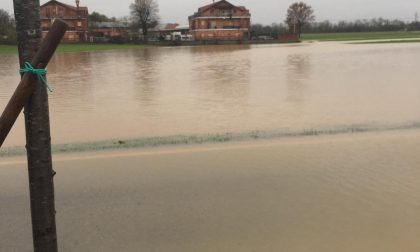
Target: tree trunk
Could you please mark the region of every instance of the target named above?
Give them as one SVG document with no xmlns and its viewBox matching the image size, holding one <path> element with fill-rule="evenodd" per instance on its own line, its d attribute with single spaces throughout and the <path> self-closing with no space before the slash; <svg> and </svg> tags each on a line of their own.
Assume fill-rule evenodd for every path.
<svg viewBox="0 0 420 252">
<path fill-rule="evenodd" d="M 148 35 L 148 24 L 146 23 L 142 23 L 142 27 L 143 35 L 144 40 L 147 41 Z"/>
<path fill-rule="evenodd" d="M 53 178 L 54 172 L 52 168 L 51 151 L 51 143 L 49 117 L 49 110 L 47 90 L 43 83 L 38 82 L 32 95 L 24 109 L 26 133 L 26 142 L 30 190 L 30 196 L 34 249 L 35 252 L 57 252 L 57 241 L 55 217 L 54 188 Z M 40 23 L 40 9 L 39 0 L 14 0 L 14 9 L 18 42 L 20 64 L 22 68 L 25 61 L 30 62 L 38 49 L 42 38 L 42 33 Z"/>
<path fill-rule="evenodd" d="M 298 24 L 298 38 L 300 39 L 301 38 L 301 34 L 302 24 L 300 21 Z"/>
</svg>

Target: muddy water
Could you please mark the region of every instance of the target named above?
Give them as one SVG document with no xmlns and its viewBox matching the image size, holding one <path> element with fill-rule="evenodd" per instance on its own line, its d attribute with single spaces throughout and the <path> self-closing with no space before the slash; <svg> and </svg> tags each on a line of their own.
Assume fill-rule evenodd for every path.
<svg viewBox="0 0 420 252">
<path fill-rule="evenodd" d="M 55 91 L 50 96 L 53 143 L 87 142 L 112 139 L 126 139 L 154 136 L 185 135 L 229 132 L 308 130 L 323 128 L 350 127 L 357 125 L 371 125 L 379 127 L 393 125 L 404 125 L 420 122 L 420 92 L 418 62 L 420 55 L 420 44 L 358 45 L 331 43 L 264 46 L 226 46 L 159 48 L 136 50 L 60 54 L 55 56 L 50 65 L 48 78 Z M 4 107 L 18 81 L 16 56 L 0 56 L 0 108 Z M 24 144 L 23 120 L 21 118 L 5 145 L 11 146 Z"/>
<path fill-rule="evenodd" d="M 60 251 L 74 251 L 215 252 L 283 252 L 420 252 L 420 130 L 407 130 L 402 132 L 388 132 L 351 135 L 306 137 L 269 142 L 256 142 L 181 148 L 155 149 L 132 152 L 100 153 L 80 157 L 55 156 L 58 239 Z M 0 157 L 0 251 L 31 251 L 32 244 L 26 162 L 6 163 Z"/>
<path fill-rule="evenodd" d="M 253 142 L 241 144 L 159 149 L 112 153 L 78 153 L 73 157 L 55 155 L 58 236 L 61 251 L 217 251 L 352 251 L 420 251 L 420 221 L 419 166 L 420 126 L 420 72 L 417 65 L 420 57 L 420 44 L 358 45 L 331 43 L 289 45 L 164 48 L 56 55 L 49 68 L 49 80 L 56 90 L 50 95 L 53 143 L 88 142 L 111 139 L 127 139 L 144 137 L 234 132 L 238 138 L 252 131 L 281 132 L 307 130 L 318 132 L 344 128 L 395 129 L 391 132 L 372 132 L 364 134 L 303 137 L 270 142 Z M 32 247 L 27 174 L 23 157 L 0 158 L 0 251 L 30 251 Z M 16 56 L 0 56 L 0 109 L 4 106 L 18 81 Z M 21 118 L 6 145 L 24 145 L 23 123 Z"/>
</svg>

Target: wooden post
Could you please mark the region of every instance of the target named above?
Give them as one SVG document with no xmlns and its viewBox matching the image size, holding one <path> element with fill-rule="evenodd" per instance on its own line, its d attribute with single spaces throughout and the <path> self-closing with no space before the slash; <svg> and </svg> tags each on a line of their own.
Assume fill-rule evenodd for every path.
<svg viewBox="0 0 420 252">
<path fill-rule="evenodd" d="M 37 83 L 37 79 L 32 73 L 28 73 L 23 76 L 21 81 L 0 117 L 0 147 L 1 147 L 24 106 L 33 92 L 36 85 L 40 85 Z M 36 68 L 45 68 L 49 62 L 60 42 L 68 26 L 62 21 L 57 18 L 47 36 L 42 42 L 40 48 L 32 60 L 31 64 Z"/>
<path fill-rule="evenodd" d="M 53 252 L 57 251 L 57 239 L 55 217 L 54 186 L 53 180 L 54 172 L 52 168 L 51 151 L 51 143 L 49 117 L 49 110 L 47 90 L 44 84 L 38 81 L 28 102 L 25 107 L 26 146 L 27 150 L 28 165 L 32 224 L 34 248 L 34 252 Z M 26 61 L 31 62 L 36 52 L 38 51 L 42 37 L 40 14 L 40 5 L 39 0 L 13 0 L 19 51 L 19 56 L 21 68 Z"/>
</svg>

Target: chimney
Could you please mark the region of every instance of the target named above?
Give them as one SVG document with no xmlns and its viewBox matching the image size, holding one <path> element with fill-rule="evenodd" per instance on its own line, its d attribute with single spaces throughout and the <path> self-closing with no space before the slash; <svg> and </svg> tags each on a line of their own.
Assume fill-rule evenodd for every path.
<svg viewBox="0 0 420 252">
<path fill-rule="evenodd" d="M 79 8 L 80 0 L 76 0 L 76 4 L 77 8 Z"/>
</svg>

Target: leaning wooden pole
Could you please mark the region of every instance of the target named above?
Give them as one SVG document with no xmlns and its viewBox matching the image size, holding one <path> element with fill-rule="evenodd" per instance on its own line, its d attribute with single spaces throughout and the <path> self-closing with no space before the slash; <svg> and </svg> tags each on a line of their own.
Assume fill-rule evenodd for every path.
<svg viewBox="0 0 420 252">
<path fill-rule="evenodd" d="M 0 147 L 2 146 L 10 131 L 22 110 L 27 103 L 35 88 L 38 84 L 37 79 L 32 73 L 26 73 L 17 87 L 14 93 L 0 117 Z M 49 62 L 60 42 L 68 26 L 67 24 L 60 20 L 56 19 L 50 31 L 44 40 L 43 40 L 39 49 L 31 61 L 31 65 L 37 68 L 43 68 L 47 66 Z"/>
<path fill-rule="evenodd" d="M 26 134 L 26 142 L 28 165 L 32 224 L 34 248 L 34 252 L 53 252 L 57 251 L 57 240 L 55 216 L 54 187 L 53 179 L 54 173 L 52 168 L 51 147 L 48 96 L 46 88 L 39 80 L 38 84 L 34 86 L 33 92 L 24 109 Z M 21 68 L 24 68 L 24 62 L 31 62 L 39 48 L 42 36 L 40 17 L 40 5 L 39 0 L 13 0 L 18 42 L 19 56 Z"/>
</svg>

